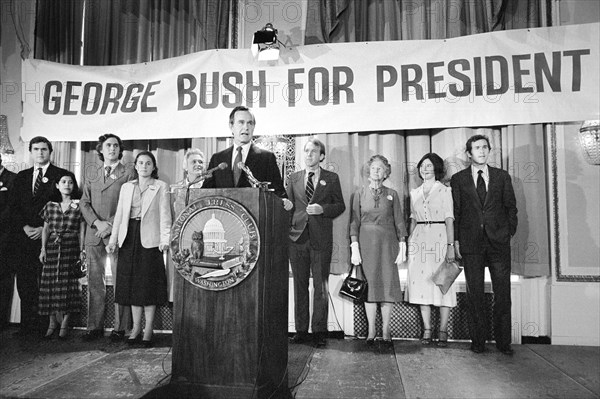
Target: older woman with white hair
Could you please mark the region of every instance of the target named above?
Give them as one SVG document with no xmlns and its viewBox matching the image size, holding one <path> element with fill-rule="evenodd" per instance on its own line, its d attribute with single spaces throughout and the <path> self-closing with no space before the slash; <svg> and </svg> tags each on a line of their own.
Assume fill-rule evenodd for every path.
<svg viewBox="0 0 600 399">
<path fill-rule="evenodd" d="M 185 173 L 184 180 L 178 183 L 186 187 L 191 184 L 190 188 L 201 188 L 204 180 L 205 164 L 205 157 L 202 151 L 197 148 L 191 148 L 185 153 L 182 167 Z"/>
<path fill-rule="evenodd" d="M 382 321 L 383 327 L 382 335 L 384 343 L 391 344 L 390 320 L 394 303 L 403 301 L 397 266 L 406 260 L 406 238 L 407 234 L 401 200 L 396 191 L 383 185 L 384 180 L 388 178 L 391 173 L 391 166 L 386 158 L 381 155 L 373 155 L 367 163 L 369 185 L 355 192 L 351 201 L 350 235 L 351 243 L 351 262 L 356 265 L 361 264 L 368 284 L 368 291 L 365 306 L 368 323 L 367 345 L 372 345 L 376 335 L 376 315 L 378 304 L 381 304 Z"/>
</svg>

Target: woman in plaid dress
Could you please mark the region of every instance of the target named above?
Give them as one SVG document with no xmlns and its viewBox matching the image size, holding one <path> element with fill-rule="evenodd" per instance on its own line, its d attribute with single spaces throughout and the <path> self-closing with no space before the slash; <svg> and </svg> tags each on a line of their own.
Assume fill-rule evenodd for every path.
<svg viewBox="0 0 600 399">
<path fill-rule="evenodd" d="M 44 223 L 40 256 L 43 267 L 40 283 L 39 314 L 49 316 L 49 326 L 44 338 L 52 337 L 60 324 L 59 339 L 67 336 L 70 313 L 79 312 L 81 304 L 78 279 L 71 275 L 70 270 L 80 257 L 83 250 L 83 230 L 81 213 L 79 203 L 79 190 L 74 175 L 66 170 L 57 180 L 54 201 L 49 201 L 40 213 Z"/>
</svg>

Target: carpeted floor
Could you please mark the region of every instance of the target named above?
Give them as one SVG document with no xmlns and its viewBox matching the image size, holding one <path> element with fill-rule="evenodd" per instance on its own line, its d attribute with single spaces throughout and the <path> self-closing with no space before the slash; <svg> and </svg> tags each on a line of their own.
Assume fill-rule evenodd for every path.
<svg viewBox="0 0 600 399">
<path fill-rule="evenodd" d="M 0 333 L 0 397 L 63 398 L 116 398 L 120 397 L 175 398 L 198 397 L 198 392 L 169 384 L 171 369 L 171 334 L 154 334 L 154 348 L 131 347 L 124 342 L 114 343 L 105 338 L 90 342 L 81 342 L 80 337 L 84 331 L 72 331 L 70 336 L 65 340 L 52 339 L 42 340 L 36 336 L 16 337 L 12 335 L 17 329 L 10 328 Z M 314 351 L 313 345 L 288 345 L 288 386 L 291 393 L 305 379 L 308 371 L 307 365 Z"/>
</svg>

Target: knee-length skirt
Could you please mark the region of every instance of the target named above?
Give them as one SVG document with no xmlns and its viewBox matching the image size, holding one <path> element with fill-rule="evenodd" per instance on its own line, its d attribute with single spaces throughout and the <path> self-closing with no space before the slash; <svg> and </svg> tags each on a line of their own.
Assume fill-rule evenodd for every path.
<svg viewBox="0 0 600 399">
<path fill-rule="evenodd" d="M 161 305 L 167 302 L 167 288 L 165 267 L 162 253 L 157 247 L 149 248 L 142 247 L 140 231 L 140 220 L 130 219 L 127 236 L 122 246 L 119 250 L 119 260 L 116 273 L 115 302 L 122 305 L 146 306 L 151 305 Z"/>
</svg>

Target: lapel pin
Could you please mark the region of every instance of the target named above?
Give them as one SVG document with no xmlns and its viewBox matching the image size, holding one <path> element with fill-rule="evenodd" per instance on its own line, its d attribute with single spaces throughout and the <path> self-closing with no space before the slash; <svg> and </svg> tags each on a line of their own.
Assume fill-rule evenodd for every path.
<svg viewBox="0 0 600 399">
<path fill-rule="evenodd" d="M 43 177 L 42 180 L 43 183 L 47 183 L 48 182 L 48 178 L 47 177 Z"/>
<path fill-rule="evenodd" d="M 113 174 L 112 173 L 109 177 L 114 180 L 116 179 L 116 176 Z"/>
<path fill-rule="evenodd" d="M 387 198 L 388 200 L 392 201 L 393 199 L 392 195 L 388 195 Z"/>
<path fill-rule="evenodd" d="M 324 186 L 326 185 L 326 182 L 324 180 L 320 180 L 320 182 L 319 183 Z"/>
</svg>

